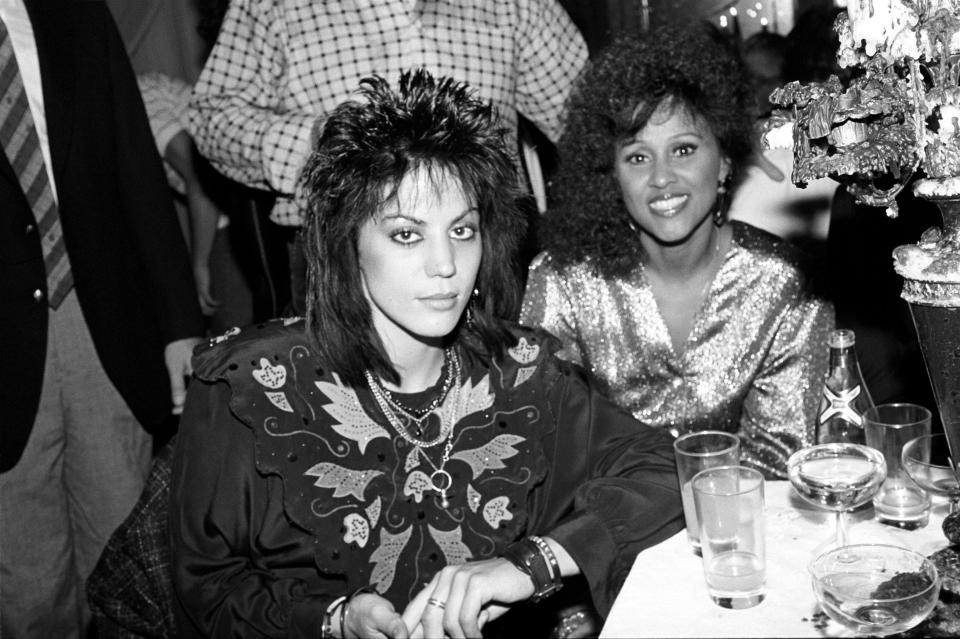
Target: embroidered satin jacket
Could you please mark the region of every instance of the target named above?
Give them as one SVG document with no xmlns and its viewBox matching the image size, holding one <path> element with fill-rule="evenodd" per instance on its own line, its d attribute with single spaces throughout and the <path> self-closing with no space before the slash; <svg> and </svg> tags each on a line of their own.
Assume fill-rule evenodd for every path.
<svg viewBox="0 0 960 639">
<path fill-rule="evenodd" d="M 181 632 L 216 636 L 254 630 L 268 636 L 316 636 L 329 601 L 362 585 L 372 585 L 400 611 L 442 566 L 495 557 L 512 541 L 534 533 L 556 539 L 580 565 L 599 610 L 605 615 L 637 552 L 675 533 L 682 525 L 671 441 L 668 433 L 643 426 L 594 390 L 580 368 L 554 357 L 560 343 L 546 333 L 516 327 L 517 344 L 502 357 L 489 363 L 461 348 L 462 381 L 425 422 L 421 442 L 437 440 L 444 420 L 455 419 L 445 463 L 446 438 L 431 446 L 413 444 L 392 426 L 368 389 L 348 386 L 309 347 L 302 321 L 280 320 L 216 339 L 198 354 L 175 457 L 171 498 L 172 553 Z M 441 468 L 450 474 L 449 504 L 445 509 L 430 477 Z"/>
</svg>

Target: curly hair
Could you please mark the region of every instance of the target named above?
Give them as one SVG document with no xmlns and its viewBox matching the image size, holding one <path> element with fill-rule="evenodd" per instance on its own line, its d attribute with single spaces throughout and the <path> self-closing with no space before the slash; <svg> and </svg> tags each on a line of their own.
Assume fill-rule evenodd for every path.
<svg viewBox="0 0 960 639">
<path fill-rule="evenodd" d="M 642 254 L 638 235 L 631 227 L 631 218 L 624 204 L 614 170 L 614 150 L 617 143 L 638 133 L 661 104 L 676 108 L 705 123 L 717 139 L 721 152 L 730 160 L 732 184 L 743 171 L 752 149 L 753 98 L 747 74 L 735 49 L 710 25 L 698 24 L 692 27 L 665 26 L 645 35 L 619 38 L 602 51 L 584 72 L 570 98 L 565 131 L 558 145 L 559 165 L 552 181 L 550 212 L 539 225 L 539 246 L 549 251 L 560 267 L 587 260 L 604 277 L 626 276 L 636 268 Z"/>
<path fill-rule="evenodd" d="M 307 330 L 318 350 L 348 383 L 362 386 L 366 368 L 395 384 L 400 380 L 373 325 L 371 309 L 362 289 L 357 248 L 359 229 L 394 199 L 403 177 L 425 168 L 436 181 L 445 172 L 457 180 L 479 212 L 482 256 L 476 283 L 478 294 L 471 302 L 472 322 L 461 322 L 449 341 L 459 341 L 476 353 L 497 354 L 515 342 L 503 318 L 515 318 L 519 308 L 518 247 L 527 225 L 518 203 L 522 194 L 517 173 L 492 106 L 475 97 L 467 85 L 420 70 L 402 73 L 397 92 L 383 78 L 376 76 L 361 80 L 359 94 L 366 100 L 345 102 L 328 114 L 299 180 L 308 203 L 303 235 L 308 263 Z"/>
</svg>

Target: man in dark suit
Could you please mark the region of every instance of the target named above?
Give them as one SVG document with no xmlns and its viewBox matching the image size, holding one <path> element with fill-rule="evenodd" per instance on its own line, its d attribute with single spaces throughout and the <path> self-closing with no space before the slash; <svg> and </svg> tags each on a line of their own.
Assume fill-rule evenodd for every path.
<svg viewBox="0 0 960 639">
<path fill-rule="evenodd" d="M 150 463 L 150 433 L 182 405 L 191 350 L 202 333 L 202 322 L 186 251 L 134 77 L 122 43 L 102 0 L 0 0 L 0 163 L 0 529 L 0 635 L 7 637 L 78 637 L 89 617 L 83 597 L 83 584 L 107 539 L 136 501 Z"/>
</svg>

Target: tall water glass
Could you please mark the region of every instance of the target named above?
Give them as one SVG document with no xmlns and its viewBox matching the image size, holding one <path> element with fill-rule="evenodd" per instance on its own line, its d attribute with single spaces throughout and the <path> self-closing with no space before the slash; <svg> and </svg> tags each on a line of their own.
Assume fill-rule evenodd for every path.
<svg viewBox="0 0 960 639">
<path fill-rule="evenodd" d="M 708 430 L 688 433 L 674 440 L 679 485 L 681 489 L 682 503 L 686 524 L 687 536 L 696 555 L 701 555 L 698 521 L 694 503 L 691 481 L 696 474 L 705 469 L 721 466 L 735 466 L 739 464 L 740 442 L 736 435 L 724 431 Z"/>
<path fill-rule="evenodd" d="M 721 607 L 738 609 L 751 607 L 760 603 L 765 597 L 765 538 L 764 481 L 761 473 L 753 469 L 740 466 L 724 466 L 703 470 L 695 476 L 692 483 L 695 505 L 699 523 L 704 573 L 710 597 Z"/>
<path fill-rule="evenodd" d="M 904 445 L 914 438 L 931 434 L 931 412 L 922 406 L 908 403 L 891 403 L 876 406 L 864 412 L 864 425 L 867 444 L 883 453 L 887 468 L 886 479 L 872 500 L 876 519 L 881 522 L 907 529 L 915 529 L 928 524 L 931 501 L 928 494 L 909 477 L 901 463 L 901 455 Z"/>
</svg>

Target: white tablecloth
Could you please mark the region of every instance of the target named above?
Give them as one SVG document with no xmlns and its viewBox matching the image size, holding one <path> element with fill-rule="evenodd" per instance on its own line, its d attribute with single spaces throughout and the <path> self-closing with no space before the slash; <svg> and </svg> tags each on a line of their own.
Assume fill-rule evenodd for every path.
<svg viewBox="0 0 960 639">
<path fill-rule="evenodd" d="M 601 638 L 632 637 L 831 637 L 853 636 L 843 627 L 822 615 L 815 617 L 819 610 L 806 568 L 815 553 L 832 540 L 835 514 L 809 505 L 793 492 L 788 481 L 772 481 L 765 485 L 767 558 L 766 599 L 756 607 L 733 611 L 717 606 L 708 595 L 702 569 L 702 560 L 693 553 L 683 531 L 638 556 L 601 632 Z M 947 512 L 947 504 L 935 497 L 930 521 L 926 527 L 911 532 L 874 522 L 871 507 L 848 516 L 849 543 L 886 543 L 907 547 L 927 555 L 948 545 L 940 526 Z"/>
</svg>

